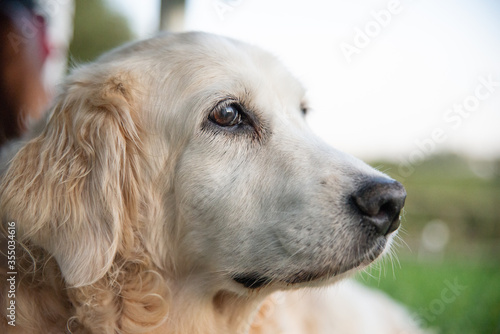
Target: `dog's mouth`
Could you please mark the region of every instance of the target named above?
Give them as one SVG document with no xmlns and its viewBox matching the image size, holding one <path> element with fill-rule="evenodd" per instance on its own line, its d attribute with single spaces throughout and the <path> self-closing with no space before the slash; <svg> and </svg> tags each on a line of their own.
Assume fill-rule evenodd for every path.
<svg viewBox="0 0 500 334">
<path fill-rule="evenodd" d="M 277 284 L 287 286 L 303 283 L 319 282 L 323 280 L 327 281 L 332 278 L 340 275 L 352 270 L 369 265 L 383 253 L 386 244 L 385 237 L 383 242 L 378 243 L 368 252 L 354 260 L 349 261 L 349 263 L 342 263 L 333 267 L 329 267 L 316 270 L 301 270 L 292 274 L 285 274 L 273 273 L 272 275 L 268 274 L 262 274 L 258 272 L 252 272 L 232 275 L 232 279 L 246 288 L 251 289 L 258 289 Z"/>
<path fill-rule="evenodd" d="M 256 289 L 264 287 L 276 283 L 281 283 L 287 285 L 291 285 L 301 283 L 305 283 L 315 281 L 328 276 L 334 276 L 338 275 L 334 273 L 320 272 L 316 272 L 302 271 L 285 278 L 272 278 L 268 276 L 262 275 L 258 273 L 253 273 L 237 275 L 233 276 L 233 280 L 242 285 L 246 288 L 252 289 Z"/>
</svg>

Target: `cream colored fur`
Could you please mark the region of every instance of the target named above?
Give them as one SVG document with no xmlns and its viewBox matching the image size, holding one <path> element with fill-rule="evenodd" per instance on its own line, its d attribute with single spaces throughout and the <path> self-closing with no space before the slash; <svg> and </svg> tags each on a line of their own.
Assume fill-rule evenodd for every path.
<svg viewBox="0 0 500 334">
<path fill-rule="evenodd" d="M 0 216 L 3 224 L 14 221 L 17 228 L 17 256 L 16 327 L 9 326 L 4 314 L 0 328 L 11 333 L 218 333 L 324 333 L 343 332 L 338 322 L 327 325 L 335 309 L 320 306 L 338 297 L 323 290 L 302 294 L 295 289 L 329 286 L 365 266 L 382 253 L 393 237 L 365 241 L 344 200 L 364 177 L 386 177 L 369 166 L 324 144 L 308 128 L 300 109 L 305 104 L 303 87 L 271 56 L 257 48 L 206 33 L 167 34 L 122 47 L 85 66 L 73 70 L 40 132 L 34 132 L 6 166 L 0 187 Z M 226 100 L 242 104 L 253 121 L 243 129 L 223 129 L 209 120 L 210 111 Z M 270 279 L 261 287 L 252 290 L 235 281 L 237 276 L 257 273 Z M 287 291 L 279 304 L 272 302 L 276 291 Z M 2 313 L 9 301 L 2 286 Z M 1 280 L 4 285 L 7 269 L 4 265 Z M 265 312 L 270 302 L 274 312 Z M 394 334 L 402 327 L 392 326 Z"/>
</svg>

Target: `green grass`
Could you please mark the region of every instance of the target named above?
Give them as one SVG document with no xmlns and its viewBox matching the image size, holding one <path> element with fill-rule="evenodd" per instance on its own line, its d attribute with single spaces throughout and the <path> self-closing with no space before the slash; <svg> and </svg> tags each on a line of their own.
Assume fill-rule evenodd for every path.
<svg viewBox="0 0 500 334">
<path fill-rule="evenodd" d="M 386 273 L 379 276 L 379 270 L 373 269 L 370 275 L 362 274 L 357 278 L 364 284 L 381 289 L 407 306 L 415 317 L 420 319 L 421 327 L 434 329 L 437 333 L 449 334 L 447 333 L 475 334 L 500 333 L 500 262 L 494 261 L 482 261 L 466 262 L 458 260 L 449 260 L 442 263 L 418 263 L 409 259 L 403 259 L 400 266 L 395 266 L 394 272 L 386 262 L 384 266 Z M 449 286 L 455 286 L 454 291 Z"/>
</svg>

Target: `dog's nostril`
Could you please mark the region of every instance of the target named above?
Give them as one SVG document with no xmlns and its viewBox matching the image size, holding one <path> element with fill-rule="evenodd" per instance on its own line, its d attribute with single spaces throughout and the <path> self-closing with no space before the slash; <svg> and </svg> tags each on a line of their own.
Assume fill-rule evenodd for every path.
<svg viewBox="0 0 500 334">
<path fill-rule="evenodd" d="M 404 205 L 406 196 L 406 192 L 403 186 L 399 182 L 383 178 L 376 178 L 364 183 L 362 187 L 352 195 L 352 199 L 357 209 L 366 219 L 370 223 L 375 226 L 378 233 L 382 235 L 386 235 L 396 230 L 399 226 L 399 214 Z"/>
</svg>

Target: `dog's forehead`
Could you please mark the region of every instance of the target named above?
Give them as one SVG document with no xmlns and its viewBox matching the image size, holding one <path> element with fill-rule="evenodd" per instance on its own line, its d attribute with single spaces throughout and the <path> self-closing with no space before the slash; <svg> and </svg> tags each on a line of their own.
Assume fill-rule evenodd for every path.
<svg viewBox="0 0 500 334">
<path fill-rule="evenodd" d="M 292 75 L 275 56 L 255 46 L 242 42 L 221 36 L 198 32 L 172 35 L 160 36 L 158 42 L 162 46 L 156 49 L 163 50 L 159 56 L 165 64 L 172 71 L 181 73 L 178 77 L 190 78 L 192 85 L 194 81 L 203 82 L 199 87 L 219 87 L 228 94 L 263 95 L 267 94 L 292 100 L 295 104 L 297 99 L 302 99 L 304 95 L 304 89 L 300 82 Z"/>
<path fill-rule="evenodd" d="M 290 106 L 297 109 L 303 101 L 305 92 L 301 84 L 275 56 L 258 47 L 224 37 L 206 34 L 189 35 L 185 41 L 181 39 L 179 43 L 186 43 L 190 61 L 192 66 L 200 69 L 200 73 L 206 73 L 199 79 L 212 95 L 226 95 L 233 96 L 241 101 L 245 101 L 254 108 L 261 110 L 276 108 L 286 111 Z"/>
</svg>

